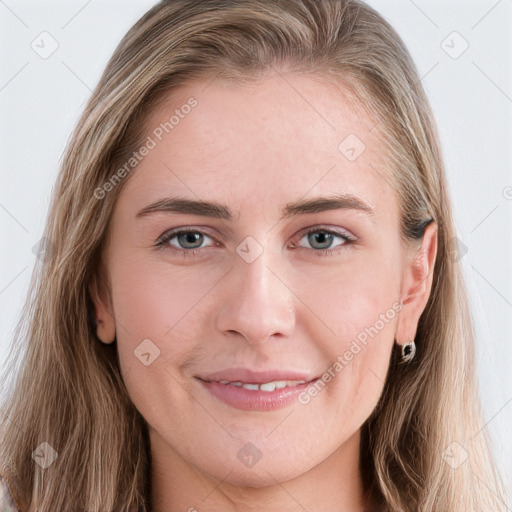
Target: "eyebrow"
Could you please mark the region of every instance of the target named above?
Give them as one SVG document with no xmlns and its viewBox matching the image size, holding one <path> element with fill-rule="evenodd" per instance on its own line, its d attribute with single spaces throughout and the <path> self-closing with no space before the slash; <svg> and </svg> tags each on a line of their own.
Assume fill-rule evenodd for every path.
<svg viewBox="0 0 512 512">
<path fill-rule="evenodd" d="M 338 209 L 355 210 L 362 212 L 372 219 L 375 217 L 375 210 L 362 200 L 355 196 L 350 194 L 337 194 L 335 195 L 325 196 L 308 199 L 300 199 L 294 202 L 287 203 L 281 211 L 281 215 L 283 219 L 305 214 L 309 214 Z M 217 202 L 214 202 L 175 197 L 161 199 L 145 207 L 137 213 L 136 217 L 141 218 L 157 212 L 165 212 L 187 214 L 209 217 L 230 221 L 234 220 L 234 215 L 228 206 Z"/>
</svg>

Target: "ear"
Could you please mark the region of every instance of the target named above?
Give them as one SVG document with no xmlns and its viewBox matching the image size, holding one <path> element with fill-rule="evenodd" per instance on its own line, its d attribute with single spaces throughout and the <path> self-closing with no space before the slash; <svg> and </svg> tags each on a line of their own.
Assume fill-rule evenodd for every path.
<svg viewBox="0 0 512 512">
<path fill-rule="evenodd" d="M 90 293 L 95 309 L 96 333 L 100 341 L 106 344 L 114 343 L 116 334 L 113 310 L 109 290 L 105 280 L 101 278 L 101 283 L 98 276 L 95 276 L 90 286 Z"/>
<path fill-rule="evenodd" d="M 437 235 L 438 231 L 437 224 L 431 222 L 425 229 L 419 249 L 416 244 L 410 248 L 408 253 L 401 286 L 401 293 L 403 308 L 399 315 L 396 334 L 396 340 L 398 344 L 402 345 L 414 340 L 420 316 L 425 308 L 429 298 L 433 280 L 433 273 L 437 251 Z"/>
</svg>

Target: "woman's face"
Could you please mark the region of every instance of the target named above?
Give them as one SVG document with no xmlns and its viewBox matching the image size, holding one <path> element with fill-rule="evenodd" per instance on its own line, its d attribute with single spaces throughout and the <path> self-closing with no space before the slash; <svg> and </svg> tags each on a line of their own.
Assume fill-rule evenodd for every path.
<svg viewBox="0 0 512 512">
<path fill-rule="evenodd" d="M 153 456 L 238 485 L 260 486 L 293 478 L 340 454 L 357 453 L 359 429 L 376 405 L 383 388 L 394 339 L 403 344 L 414 337 L 417 320 L 428 294 L 417 282 L 430 283 L 418 270 L 417 246 L 408 248 L 400 239 L 399 209 L 383 145 L 378 139 L 374 120 L 330 86 L 311 76 L 276 73 L 251 87 L 220 80 L 198 81 L 176 91 L 151 114 L 139 161 L 119 196 L 111 222 L 109 244 L 105 255 L 110 287 L 109 301 L 97 302 L 100 338 L 106 341 L 115 324 L 122 373 L 131 398 L 149 426 Z"/>
</svg>

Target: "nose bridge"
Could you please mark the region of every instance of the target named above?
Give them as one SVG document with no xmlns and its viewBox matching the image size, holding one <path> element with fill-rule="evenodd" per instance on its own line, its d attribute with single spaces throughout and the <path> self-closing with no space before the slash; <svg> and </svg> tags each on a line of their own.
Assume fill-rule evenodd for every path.
<svg viewBox="0 0 512 512">
<path fill-rule="evenodd" d="M 271 254 L 269 250 L 264 250 L 257 258 L 249 262 L 241 256 L 235 259 L 233 268 L 230 273 L 230 281 L 223 297 L 218 318 L 218 328 L 225 332 L 236 332 L 245 337 L 247 341 L 254 343 L 265 341 L 272 335 L 289 336 L 293 331 L 295 319 L 294 314 L 293 295 L 279 275 L 279 253 Z"/>
</svg>

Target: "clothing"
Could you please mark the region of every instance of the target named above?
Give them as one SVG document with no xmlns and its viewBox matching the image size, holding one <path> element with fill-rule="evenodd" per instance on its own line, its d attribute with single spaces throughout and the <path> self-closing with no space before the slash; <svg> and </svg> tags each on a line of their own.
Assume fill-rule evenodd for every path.
<svg viewBox="0 0 512 512">
<path fill-rule="evenodd" d="M 7 480 L 4 476 L 0 474 L 0 512 L 20 512 L 20 510 L 16 504 Z"/>
</svg>

